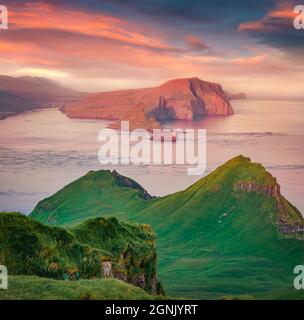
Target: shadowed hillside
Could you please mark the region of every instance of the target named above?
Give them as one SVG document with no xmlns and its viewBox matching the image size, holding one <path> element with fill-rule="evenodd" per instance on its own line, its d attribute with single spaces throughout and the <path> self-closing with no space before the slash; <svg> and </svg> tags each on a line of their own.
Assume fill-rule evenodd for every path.
<svg viewBox="0 0 304 320">
<path fill-rule="evenodd" d="M 59 83 L 45 78 L 25 76 L 21 77 L 13 77 L 0 75 L 0 120 L 10 116 L 30 110 L 52 107 L 63 107 L 68 102 L 75 102 L 84 94 L 64 87 Z"/>
<path fill-rule="evenodd" d="M 7 266 L 10 275 L 36 275 L 42 277 L 69 280 L 113 277 L 134 285 L 153 294 L 162 293 L 162 289 L 156 278 L 156 255 L 155 236 L 150 227 L 146 225 L 120 223 L 114 218 L 109 219 L 101 218 L 91 219 L 70 230 L 44 225 L 32 219 L 17 213 L 0 213 L 0 264 Z"/>
</svg>

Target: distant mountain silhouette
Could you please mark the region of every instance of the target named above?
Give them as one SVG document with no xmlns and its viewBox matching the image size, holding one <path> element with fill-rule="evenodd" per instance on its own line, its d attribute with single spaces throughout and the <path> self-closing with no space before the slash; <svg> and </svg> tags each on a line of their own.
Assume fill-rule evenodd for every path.
<svg viewBox="0 0 304 320">
<path fill-rule="evenodd" d="M 65 103 L 78 100 L 82 95 L 82 93 L 64 87 L 60 84 L 54 81 L 45 78 L 24 76 L 22 77 L 17 77 L 3 76 L 0 76 L 0 120 L 8 116 L 34 109 L 57 106 L 58 107 L 62 107 Z"/>
</svg>

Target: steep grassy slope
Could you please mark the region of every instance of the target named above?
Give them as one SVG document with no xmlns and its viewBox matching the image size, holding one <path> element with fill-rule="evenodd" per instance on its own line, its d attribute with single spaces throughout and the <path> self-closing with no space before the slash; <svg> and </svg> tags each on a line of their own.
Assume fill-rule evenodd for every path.
<svg viewBox="0 0 304 320">
<path fill-rule="evenodd" d="M 9 290 L 0 290 L 0 300 L 147 300 L 162 299 L 165 297 L 159 296 L 153 296 L 138 288 L 116 279 L 99 279 L 91 280 L 69 281 L 63 281 L 32 276 L 11 276 L 9 279 Z"/>
<path fill-rule="evenodd" d="M 91 219 L 70 230 L 44 225 L 32 219 L 17 213 L 0 213 L 0 264 L 7 265 L 10 275 L 32 275 L 60 279 L 68 279 L 100 277 L 112 276 L 139 287 L 149 292 L 157 293 L 162 291 L 161 287 L 156 278 L 156 257 L 155 236 L 150 227 L 146 225 L 138 225 L 118 222 L 115 218 L 106 219 L 102 218 Z"/>
<path fill-rule="evenodd" d="M 159 273 L 168 293 L 177 296 L 186 296 L 196 298 L 220 298 L 227 295 L 248 295 L 256 297 L 278 297 L 277 292 L 289 292 L 293 290 L 293 270 L 295 265 L 304 264 L 304 243 L 303 239 L 304 223 L 300 212 L 295 208 L 281 195 L 279 186 L 276 181 L 261 165 L 253 163 L 247 158 L 240 156 L 231 160 L 207 176 L 185 190 L 165 197 L 145 200 L 136 198 L 136 204 L 128 208 L 128 214 L 117 206 L 113 212 L 117 217 L 151 224 L 157 235 L 158 241 Z M 41 202 L 33 214 L 45 222 L 55 212 L 58 216 L 58 221 L 69 222 L 85 219 L 82 213 L 84 206 L 88 215 L 110 215 L 109 207 L 100 205 L 99 196 L 90 192 L 82 194 L 81 203 L 71 190 L 67 193 L 56 195 L 51 201 Z M 118 194 L 113 192 L 113 202 L 121 200 Z M 42 210 L 46 203 L 52 207 L 52 211 Z M 56 202 L 64 196 L 64 202 L 57 207 Z M 98 209 L 93 205 L 94 201 L 99 203 Z M 102 173 L 90 173 L 96 177 Z M 81 181 L 80 187 L 85 182 Z"/>
<path fill-rule="evenodd" d="M 232 160 L 186 190 L 182 192 L 166 197 L 142 212 L 141 216 L 155 228 L 159 239 L 158 244 L 160 261 L 159 270 L 168 292 L 204 298 L 216 298 L 231 293 L 235 295 L 247 294 L 261 297 L 267 292 L 281 288 L 293 289 L 293 269 L 295 265 L 304 264 L 304 241 L 294 239 L 303 237 L 303 232 L 293 232 L 298 228 L 303 230 L 303 219 L 298 211 L 291 206 L 280 194 L 278 186 L 274 178 L 259 165 L 251 163 L 248 159 L 240 157 Z M 290 233 L 284 235 L 279 229 L 289 226 Z M 162 212 L 162 219 L 157 219 L 155 212 Z"/>
<path fill-rule="evenodd" d="M 122 176 L 115 172 L 101 170 L 97 172 L 91 171 L 84 176 L 68 185 L 54 195 L 40 202 L 31 214 L 32 217 L 44 223 L 55 225 L 74 225 L 89 218 L 101 216 L 109 217 L 114 216 L 129 218 L 129 214 L 141 210 L 146 206 L 146 199 L 152 198 L 143 188 L 134 181 L 128 178 Z"/>
</svg>

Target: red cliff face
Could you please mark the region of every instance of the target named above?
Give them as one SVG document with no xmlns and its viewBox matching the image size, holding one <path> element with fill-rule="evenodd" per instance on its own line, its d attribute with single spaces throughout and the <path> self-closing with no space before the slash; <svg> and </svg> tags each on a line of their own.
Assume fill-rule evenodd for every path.
<svg viewBox="0 0 304 320">
<path fill-rule="evenodd" d="M 114 129 L 119 129 L 120 131 L 121 125 L 121 120 L 124 121 L 129 121 L 129 130 L 133 131 L 132 130 L 140 128 L 147 129 L 147 130 L 160 129 L 161 125 L 154 117 L 150 116 L 145 113 L 145 107 L 143 104 L 139 104 L 133 107 L 122 116 L 122 118 L 112 123 L 110 123 L 108 127 Z"/>
<path fill-rule="evenodd" d="M 125 119 L 126 115 L 134 108 L 139 105 L 143 105 L 146 115 L 155 119 L 160 122 L 168 120 L 191 120 L 198 117 L 206 115 L 228 115 L 233 114 L 233 110 L 226 95 L 220 85 L 203 81 L 197 78 L 183 78 L 169 81 L 157 87 L 149 88 L 108 92 L 99 93 L 90 95 L 78 102 L 65 107 L 62 111 L 70 117 L 77 118 L 116 119 Z"/>
</svg>

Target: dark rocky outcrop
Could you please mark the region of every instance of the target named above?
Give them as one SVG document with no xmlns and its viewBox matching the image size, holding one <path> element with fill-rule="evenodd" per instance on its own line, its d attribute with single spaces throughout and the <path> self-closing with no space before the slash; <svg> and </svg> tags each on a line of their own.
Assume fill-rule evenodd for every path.
<svg viewBox="0 0 304 320">
<path fill-rule="evenodd" d="M 276 181 L 276 179 L 272 177 L 272 179 L 268 181 L 268 184 L 261 184 L 254 182 L 248 182 L 236 181 L 236 189 L 243 192 L 247 192 L 258 193 L 263 194 L 270 198 L 274 199 L 277 209 L 277 216 L 276 218 L 279 231 L 285 235 L 290 234 L 299 234 L 299 237 L 303 237 L 304 235 L 300 235 L 304 232 L 304 221 L 300 212 L 294 207 L 281 195 L 280 186 Z M 295 216 L 291 217 L 289 213 L 290 209 L 295 212 Z"/>
<path fill-rule="evenodd" d="M 122 186 L 129 187 L 134 189 L 139 190 L 139 196 L 144 199 L 147 200 L 153 198 L 142 186 L 133 180 L 127 177 L 121 175 L 115 170 L 112 171 L 112 176 L 113 176 L 117 185 Z"/>
<path fill-rule="evenodd" d="M 304 225 L 293 225 L 283 224 L 279 224 L 279 229 L 282 233 L 287 234 L 299 233 L 303 233 L 304 231 Z"/>
<path fill-rule="evenodd" d="M 266 185 L 260 184 L 253 182 L 244 182 L 240 181 L 236 182 L 237 189 L 238 189 L 245 192 L 247 192 L 264 193 L 267 197 L 279 199 L 281 195 L 280 190 L 280 186 L 277 184 L 272 184 Z"/>
</svg>

